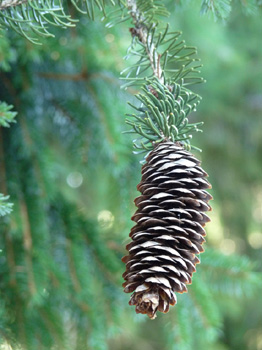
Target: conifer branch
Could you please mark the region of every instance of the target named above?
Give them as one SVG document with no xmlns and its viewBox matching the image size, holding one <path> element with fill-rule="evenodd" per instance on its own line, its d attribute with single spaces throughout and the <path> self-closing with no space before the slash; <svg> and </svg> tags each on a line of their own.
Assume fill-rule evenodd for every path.
<svg viewBox="0 0 262 350">
<path fill-rule="evenodd" d="M 220 20 L 224 21 L 228 19 L 232 11 L 232 0 L 202 0 L 201 9 L 201 14 L 212 14 L 213 17 L 215 21 Z M 259 0 L 245 1 L 239 0 L 238 2 L 237 0 L 235 6 L 237 6 L 241 8 L 244 13 L 248 15 L 252 15 L 256 14 L 258 10 L 261 5 L 261 1 Z"/>
<path fill-rule="evenodd" d="M 49 31 L 49 26 L 58 26 L 63 28 L 76 26 L 75 25 L 76 20 L 71 17 L 67 12 L 65 4 L 62 0 L 56 0 L 52 1 L 46 0 L 39 1 L 35 0 L 4 0 L 0 2 L 0 30 L 6 28 L 11 28 L 19 34 L 26 38 L 34 44 L 39 44 L 39 40 L 38 37 L 51 37 L 55 36 Z M 105 8 L 106 2 L 103 0 L 71 0 L 71 4 L 76 8 L 79 13 L 86 14 L 90 19 L 94 20 L 95 16 L 95 10 L 96 8 L 105 14 Z M 112 0 L 108 0 L 108 3 L 114 6 L 115 4 Z"/>
<path fill-rule="evenodd" d="M 142 106 L 138 108 L 134 105 L 130 104 L 138 113 L 134 114 L 127 114 L 127 116 L 132 117 L 134 120 L 129 119 L 126 121 L 128 125 L 132 126 L 133 130 L 130 130 L 129 133 L 138 133 L 143 139 L 137 144 L 135 139 L 134 146 L 137 149 L 144 149 L 148 151 L 152 149 L 154 145 L 168 139 L 172 140 L 174 142 L 181 141 L 185 142 L 185 145 L 189 146 L 190 133 L 196 131 L 202 131 L 198 128 L 203 124 L 202 122 L 190 124 L 187 117 L 190 112 L 196 109 L 196 107 L 199 102 L 194 94 L 186 92 L 184 99 L 181 95 L 180 90 L 180 86 L 175 84 L 172 89 L 163 85 L 157 80 L 151 80 L 142 89 L 144 93 L 136 95 L 137 99 L 142 102 Z"/>
<path fill-rule="evenodd" d="M 218 1 L 212 0 L 203 0 L 202 2 L 201 9 L 201 13 L 204 14 L 211 12 L 213 15 L 215 20 L 219 19 L 224 20 L 228 17 L 231 11 L 231 0 L 222 0 Z"/>
<path fill-rule="evenodd" d="M 127 0 L 128 10 L 135 26 L 135 27 L 130 29 L 132 36 L 137 37 L 140 42 L 144 45 L 146 53 L 148 57 L 154 76 L 159 79 L 159 81 L 163 83 L 163 73 L 160 61 L 161 55 L 157 53 L 155 45 L 152 39 L 152 34 L 150 34 L 146 25 L 147 21 L 146 18 L 137 5 L 137 0 Z M 148 45 L 149 42 L 152 45 Z"/>
<path fill-rule="evenodd" d="M 124 87 L 132 85 L 142 85 L 143 93 L 135 96 L 142 103 L 141 107 L 131 106 L 139 113 L 127 115 L 134 120 L 127 119 L 127 124 L 133 128 L 127 132 L 140 134 L 140 139 L 134 141 L 134 147 L 139 150 L 150 151 L 156 143 L 166 140 L 183 143 L 187 149 L 190 149 L 191 131 L 201 131 L 197 128 L 203 123 L 189 124 L 187 117 L 190 112 L 194 111 L 202 98 L 190 90 L 188 86 L 205 81 L 198 77 L 200 65 L 199 59 L 195 58 L 196 48 L 186 46 L 184 40 L 180 41 L 181 32 L 171 32 L 168 24 L 162 30 L 155 15 L 168 14 L 159 3 L 155 4 L 151 1 L 147 0 L 147 5 L 138 0 L 127 0 L 127 9 L 134 25 L 130 30 L 133 40 L 128 52 L 127 58 L 132 55 L 138 57 L 137 63 L 122 71 L 126 75 L 123 79 L 127 81 Z"/>
<path fill-rule="evenodd" d="M 9 198 L 9 196 L 3 196 L 0 192 L 0 217 L 3 216 L 4 216 L 11 213 L 12 211 L 13 204 L 12 203 L 6 202 Z"/>
<path fill-rule="evenodd" d="M 3 235 L 5 243 L 7 260 L 7 263 L 9 271 L 9 282 L 10 286 L 15 287 L 17 286 L 16 275 L 16 268 L 14 248 L 12 239 L 11 235 L 8 234 L 6 229 L 4 229 Z M 7 192 L 6 175 L 6 167 L 4 161 L 4 150 L 2 130 L 0 126 L 0 175 L 1 173 L 0 190 L 2 192 Z M 0 192 L 0 217 L 11 213 L 13 204 L 5 201 L 10 197 L 6 196 L 4 197 Z"/>
<path fill-rule="evenodd" d="M 8 105 L 4 102 L 0 102 L 0 127 L 9 127 L 10 125 L 10 123 L 15 123 L 15 121 L 14 119 L 17 114 L 17 113 L 10 110 L 14 107 L 12 105 Z"/>
<path fill-rule="evenodd" d="M 2 107 L 8 111 L 13 106 L 7 106 L 6 104 L 2 103 L 0 105 L 0 171 L 1 177 L 2 177 L 0 182 L 1 186 L 0 187 L 0 191 L 4 193 L 7 193 L 6 179 L 6 171 L 4 161 L 3 139 L 1 124 L 3 126 L 9 126 L 9 122 L 11 122 L 14 117 L 16 113 L 12 112 L 7 112 L 7 114 L 3 114 L 1 117 L 1 107 Z M 1 192 L 0 194 L 0 217 L 4 216 L 11 213 L 12 211 L 13 204 L 8 202 L 9 196 L 4 196 Z"/>
<path fill-rule="evenodd" d="M 137 57 L 137 63 L 121 72 L 123 79 L 127 81 L 124 87 L 132 85 L 143 85 L 146 79 L 157 78 L 162 84 L 167 86 L 175 83 L 185 87 L 198 83 L 205 81 L 198 76 L 199 68 L 203 66 L 198 63 L 199 59 L 195 57 L 196 52 L 196 48 L 186 46 L 184 40 L 179 41 L 182 32 L 171 32 L 168 25 L 161 27 L 158 20 L 157 16 L 167 16 L 168 12 L 164 10 L 163 5 L 156 4 L 152 1 L 148 0 L 145 3 L 138 0 L 127 0 L 127 7 L 128 13 L 136 27 L 130 29 L 133 39 L 131 45 L 128 50 L 127 59 L 131 56 Z"/>
<path fill-rule="evenodd" d="M 233 295 L 236 297 L 249 297 L 257 290 L 261 289 L 262 285 L 262 276 L 261 272 L 255 272 L 258 264 L 253 262 L 246 256 L 233 255 L 227 256 L 216 250 L 208 248 L 203 257 L 201 264 L 201 270 L 203 270 L 207 280 L 211 280 L 210 289 L 214 292 L 221 293 L 225 295 Z"/>
</svg>

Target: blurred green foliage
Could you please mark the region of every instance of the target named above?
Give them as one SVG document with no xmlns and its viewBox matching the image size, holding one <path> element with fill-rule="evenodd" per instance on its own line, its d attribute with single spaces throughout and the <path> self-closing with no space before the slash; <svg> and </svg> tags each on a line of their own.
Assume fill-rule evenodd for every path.
<svg viewBox="0 0 262 350">
<path fill-rule="evenodd" d="M 234 6 L 226 26 L 200 14 L 201 1 L 187 1 L 185 6 L 178 6 L 176 1 L 168 1 L 172 30 L 182 30 L 187 43 L 198 47 L 198 54 L 204 65 L 201 73 L 208 81 L 195 89 L 204 99 L 192 117 L 192 122 L 204 121 L 204 133 L 194 136 L 194 142 L 201 150 L 202 165 L 209 174 L 214 195 L 212 221 L 207 228 L 206 252 L 201 256 L 201 261 L 187 295 L 179 295 L 178 304 L 166 315 L 159 315 L 155 322 L 135 313 L 121 287 L 124 266 L 120 262 L 132 223 L 130 219 L 135 209 L 133 200 L 137 194 L 136 186 L 140 179 L 140 158 L 132 153 L 132 138 L 125 134 L 124 114 L 132 111 L 126 102 L 134 102 L 133 94 L 139 91 L 133 88 L 120 90 L 119 72 L 128 65 L 122 58 L 130 42 L 129 23 L 124 23 L 109 29 L 99 21 L 91 22 L 87 16 L 76 13 L 74 7 L 70 8 L 73 17 L 79 19 L 78 26 L 66 30 L 53 28 L 54 38 L 43 39 L 43 46 L 36 46 L 11 31 L 0 37 L 0 100 L 13 105 L 18 114 L 17 123 L 8 128 L 0 128 L 0 193 L 9 194 L 14 205 L 12 213 L 0 218 L 0 297 L 0 349 L 72 349 L 156 350 L 160 349 L 189 350 L 207 349 L 214 350 L 261 350 L 262 316 L 261 284 L 262 218 L 262 85 L 261 8 L 256 16 L 246 16 L 240 6 Z"/>
</svg>

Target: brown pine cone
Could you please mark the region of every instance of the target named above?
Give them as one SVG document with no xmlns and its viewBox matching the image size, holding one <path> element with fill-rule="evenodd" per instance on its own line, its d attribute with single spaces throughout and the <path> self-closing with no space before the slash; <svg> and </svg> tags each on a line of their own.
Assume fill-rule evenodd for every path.
<svg viewBox="0 0 262 350">
<path fill-rule="evenodd" d="M 195 265 L 200 262 L 196 255 L 202 252 L 205 233 L 204 226 L 210 219 L 204 212 L 211 210 L 208 201 L 213 197 L 205 190 L 212 187 L 206 179 L 207 174 L 200 166 L 200 162 L 192 154 L 185 150 L 181 144 L 166 141 L 157 145 L 150 153 L 146 159 L 146 163 L 142 168 L 142 179 L 137 188 L 142 194 L 134 200 L 138 209 L 131 219 L 137 223 L 131 230 L 130 235 L 132 242 L 127 245 L 128 255 L 121 259 L 126 265 L 126 270 L 123 276 L 126 281 L 123 285 L 125 293 L 133 292 L 129 304 L 136 305 L 136 312 L 146 314 L 154 320 L 157 310 L 166 313 L 169 309 L 169 305 L 176 305 L 176 292 L 181 293 L 188 291 L 186 285 L 191 283 L 192 274 L 196 271 Z"/>
</svg>

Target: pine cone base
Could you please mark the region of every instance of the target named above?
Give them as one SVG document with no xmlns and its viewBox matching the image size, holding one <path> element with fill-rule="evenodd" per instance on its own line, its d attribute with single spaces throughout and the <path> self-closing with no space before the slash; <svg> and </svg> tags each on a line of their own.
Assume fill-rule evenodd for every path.
<svg viewBox="0 0 262 350">
<path fill-rule="evenodd" d="M 189 152 L 185 150 L 181 144 L 168 141 L 159 144 L 151 151 L 146 159 L 146 163 L 142 168 L 142 178 L 137 188 L 142 194 L 134 200 L 138 209 L 132 218 L 136 225 L 131 229 L 130 236 L 132 240 L 126 247 L 129 254 L 121 259 L 126 265 L 126 270 L 123 276 L 126 281 L 123 285 L 125 293 L 133 292 L 129 304 L 136 306 L 136 312 L 146 314 L 153 320 L 156 316 L 156 311 L 167 313 L 170 305 L 175 305 L 177 301 L 175 292 L 182 293 L 187 291 L 186 285 L 191 283 L 192 275 L 195 271 L 195 267 L 199 260 L 196 255 L 202 252 L 205 233 L 204 226 L 210 220 L 205 212 L 211 210 L 208 201 L 213 197 L 205 190 L 212 187 L 206 179 L 207 174 L 200 166 L 200 162 Z"/>
</svg>

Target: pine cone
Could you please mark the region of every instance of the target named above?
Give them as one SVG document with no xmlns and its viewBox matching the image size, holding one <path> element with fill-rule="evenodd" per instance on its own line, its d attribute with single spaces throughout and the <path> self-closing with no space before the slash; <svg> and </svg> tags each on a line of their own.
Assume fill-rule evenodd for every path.
<svg viewBox="0 0 262 350">
<path fill-rule="evenodd" d="M 146 163 L 142 168 L 142 179 L 137 188 L 142 194 L 134 201 L 138 208 L 132 219 L 137 224 L 131 229 L 130 236 L 133 241 L 126 246 L 129 254 L 121 259 L 126 265 L 126 270 L 123 276 L 126 281 L 123 285 L 125 293 L 134 292 L 128 304 L 136 306 L 136 312 L 146 314 L 154 320 L 157 310 L 166 313 L 169 309 L 169 305 L 176 305 L 176 299 L 175 292 L 182 293 L 187 291 L 186 284 L 190 284 L 192 275 L 199 260 L 195 254 L 202 252 L 205 233 L 204 226 L 211 219 L 203 212 L 211 210 L 211 207 L 206 203 L 213 197 L 204 190 L 212 187 L 205 178 L 208 174 L 199 166 L 200 162 L 190 153 L 183 148 L 181 144 L 167 141 L 159 144 L 152 150 L 146 159 Z"/>
</svg>

